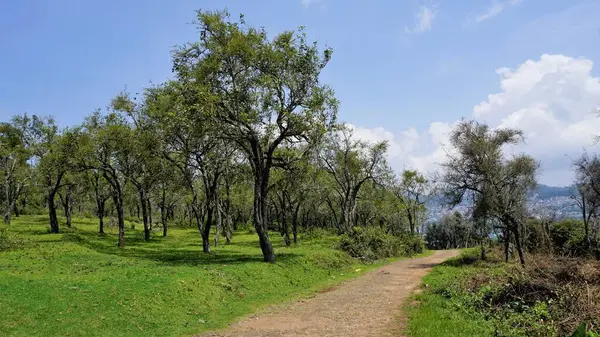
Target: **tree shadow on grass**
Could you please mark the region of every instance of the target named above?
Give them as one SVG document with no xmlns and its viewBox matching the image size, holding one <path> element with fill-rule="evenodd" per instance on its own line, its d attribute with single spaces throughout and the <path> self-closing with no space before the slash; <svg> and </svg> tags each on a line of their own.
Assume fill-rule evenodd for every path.
<svg viewBox="0 0 600 337">
<path fill-rule="evenodd" d="M 100 236 L 96 233 L 84 231 L 77 231 L 79 232 L 65 234 L 62 240 L 76 244 L 99 253 L 113 255 L 123 257 L 147 260 L 169 265 L 184 265 L 191 266 L 214 265 L 228 265 L 255 262 L 263 262 L 263 258 L 257 243 L 253 244 L 256 249 L 256 253 L 249 254 L 231 249 L 215 249 L 209 254 L 204 254 L 200 243 L 196 249 L 190 249 L 190 245 L 185 245 L 181 248 L 173 247 L 165 247 L 165 243 L 160 240 L 155 240 L 148 242 L 138 235 L 126 237 L 126 247 L 121 249 L 117 247 L 116 235 Z M 288 262 L 301 257 L 301 255 L 288 252 L 276 254 L 276 262 Z M 236 245 L 246 245 L 246 242 L 243 242 Z M 232 242 L 229 246 L 235 246 L 236 244 Z"/>
<path fill-rule="evenodd" d="M 411 267 L 413 269 L 425 269 L 432 268 L 440 264 L 441 263 L 420 263 L 422 264 L 417 264 Z"/>
<path fill-rule="evenodd" d="M 440 264 L 444 266 L 458 267 L 470 265 L 472 265 L 481 260 L 480 259 L 480 258 L 476 256 L 470 255 L 463 255 L 456 258 L 450 259 Z"/>
</svg>

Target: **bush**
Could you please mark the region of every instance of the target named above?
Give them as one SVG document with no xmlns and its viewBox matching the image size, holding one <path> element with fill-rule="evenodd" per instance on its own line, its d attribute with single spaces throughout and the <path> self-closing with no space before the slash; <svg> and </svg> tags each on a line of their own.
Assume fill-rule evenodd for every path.
<svg viewBox="0 0 600 337">
<path fill-rule="evenodd" d="M 340 243 L 340 248 L 351 256 L 366 261 L 372 261 L 383 258 L 402 256 L 410 256 L 423 251 L 423 242 L 420 237 L 411 235 L 405 235 L 395 236 L 390 234 L 379 228 L 371 227 L 364 228 L 362 227 L 354 227 L 351 232 L 342 236 Z"/>
<path fill-rule="evenodd" d="M 558 254 L 580 255 L 584 249 L 584 227 L 583 222 L 578 220 L 569 219 L 553 224 L 550 233 L 551 239 Z"/>
<path fill-rule="evenodd" d="M 301 238 L 304 239 L 320 239 L 328 237 L 334 235 L 334 233 L 330 230 L 322 228 L 311 228 L 301 233 Z"/>
<path fill-rule="evenodd" d="M 5 228 L 0 228 L 0 251 L 4 251 L 22 248 L 27 242 L 7 229 Z"/>
</svg>

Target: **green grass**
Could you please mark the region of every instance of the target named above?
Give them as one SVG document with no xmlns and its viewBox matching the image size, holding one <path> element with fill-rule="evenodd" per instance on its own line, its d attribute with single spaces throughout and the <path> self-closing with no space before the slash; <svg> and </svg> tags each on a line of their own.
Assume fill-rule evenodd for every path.
<svg viewBox="0 0 600 337">
<path fill-rule="evenodd" d="M 468 249 L 463 251 L 459 257 L 451 259 L 444 263 L 437 266 L 423 279 L 424 291 L 414 297 L 412 303 L 407 305 L 408 317 L 407 334 L 412 337 L 445 337 L 450 336 L 455 337 L 494 336 L 494 324 L 485 318 L 485 314 L 465 304 L 466 302 L 461 297 L 461 282 L 482 271 L 481 267 L 468 264 L 470 256 L 479 254 L 477 249 Z M 492 273 L 501 272 L 501 266 L 494 269 L 488 269 L 485 273 Z"/>
<path fill-rule="evenodd" d="M 94 219 L 75 219 L 73 229 L 61 228 L 61 234 L 48 234 L 47 217 L 22 216 L 12 222 L 9 230 L 26 240 L 24 248 L 0 252 L 0 336 L 186 336 L 224 327 L 229 323 L 266 305 L 293 299 L 316 291 L 357 275 L 376 266 L 359 264 L 344 253 L 332 248 L 338 242 L 336 237 L 301 239 L 297 245 L 286 247 L 277 234 L 271 236 L 276 252 L 276 262 L 272 264 L 263 263 L 256 235 L 237 231 L 230 246 L 222 244 L 209 255 L 202 253 L 201 240 L 196 229 L 171 228 L 168 237 L 164 239 L 158 231 L 149 242 L 144 242 L 140 226 L 126 231 L 126 249 L 117 248 L 116 228 L 108 228 L 106 236 L 97 234 L 97 225 Z"/>
</svg>

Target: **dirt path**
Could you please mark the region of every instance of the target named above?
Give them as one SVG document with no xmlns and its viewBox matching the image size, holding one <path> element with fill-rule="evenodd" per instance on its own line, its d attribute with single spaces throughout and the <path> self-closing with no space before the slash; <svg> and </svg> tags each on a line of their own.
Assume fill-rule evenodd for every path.
<svg viewBox="0 0 600 337">
<path fill-rule="evenodd" d="M 397 336 L 401 330 L 402 318 L 401 308 L 405 300 L 420 284 L 421 278 L 430 271 L 433 266 L 449 258 L 458 255 L 458 251 L 438 251 L 428 257 L 398 261 L 377 269 L 354 280 L 346 282 L 328 292 L 321 293 L 312 298 L 295 302 L 285 306 L 280 306 L 233 324 L 228 330 L 202 335 L 207 337 L 228 336 L 287 336 Z"/>
</svg>

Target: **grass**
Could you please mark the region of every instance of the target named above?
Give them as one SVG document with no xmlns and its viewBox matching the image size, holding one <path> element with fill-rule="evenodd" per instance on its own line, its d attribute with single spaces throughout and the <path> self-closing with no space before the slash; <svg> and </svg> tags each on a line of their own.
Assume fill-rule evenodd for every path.
<svg viewBox="0 0 600 337">
<path fill-rule="evenodd" d="M 46 216 L 21 216 L 13 221 L 8 230 L 25 240 L 21 248 L 0 252 L 0 336 L 187 336 L 210 330 L 222 328 L 232 321 L 268 305 L 300 297 L 331 286 L 383 263 L 367 265 L 359 264 L 344 253 L 332 248 L 339 239 L 334 236 L 300 239 L 298 244 L 286 247 L 280 237 L 274 233 L 271 237 L 276 251 L 276 262 L 272 264 L 263 263 L 256 235 L 237 231 L 230 245 L 221 244 L 209 255 L 202 253 L 201 239 L 196 229 L 171 228 L 166 239 L 154 232 L 150 242 L 144 242 L 140 225 L 126 231 L 126 248 L 117 248 L 116 228 L 106 228 L 106 235 L 98 235 L 96 221 L 92 219 L 75 219 L 72 229 L 63 227 L 60 234 L 49 234 Z"/>
<path fill-rule="evenodd" d="M 460 256 L 449 260 L 437 266 L 423 279 L 424 291 L 414 296 L 411 304 L 407 305 L 408 317 L 407 334 L 412 337 L 443 337 L 450 336 L 457 337 L 494 336 L 495 329 L 493 323 L 486 319 L 485 313 L 478 311 L 474 308 L 467 305 L 461 298 L 456 296 L 460 291 L 461 282 L 475 275 L 481 271 L 481 267 L 470 264 L 473 255 L 479 254 L 477 249 L 468 249 L 462 251 Z M 489 270 L 490 273 L 502 273 L 501 267 L 496 267 Z"/>
</svg>

